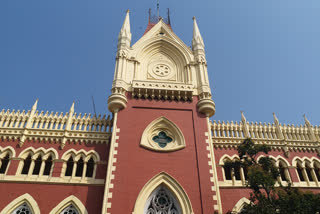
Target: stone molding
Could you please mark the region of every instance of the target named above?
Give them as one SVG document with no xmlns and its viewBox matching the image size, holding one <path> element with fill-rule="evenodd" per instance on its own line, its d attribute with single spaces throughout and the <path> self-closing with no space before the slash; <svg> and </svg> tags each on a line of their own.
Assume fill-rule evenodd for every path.
<svg viewBox="0 0 320 214">
<path fill-rule="evenodd" d="M 213 143 L 215 147 L 228 148 L 236 148 L 246 138 L 252 138 L 256 143 L 269 145 L 274 149 L 283 150 L 288 157 L 290 151 L 313 151 L 320 154 L 320 126 L 302 125 L 298 126 L 273 123 L 274 124 L 251 123 L 245 121 L 247 120 L 242 120 L 241 122 L 217 121 L 210 122 L 211 127 Z"/>
<path fill-rule="evenodd" d="M 29 207 L 32 211 L 32 213 L 36 214 L 40 214 L 40 210 L 39 207 L 37 203 L 31 195 L 27 193 L 25 193 L 11 202 L 2 210 L 0 214 L 6 214 L 11 213 L 15 209 L 24 203 L 27 203 Z"/>
<path fill-rule="evenodd" d="M 183 134 L 179 127 L 171 121 L 165 117 L 159 117 L 151 122 L 145 129 L 143 133 L 141 138 L 140 145 L 141 146 L 148 149 L 159 152 L 170 152 L 182 149 L 186 147 L 185 139 Z M 172 142 L 171 142 L 166 146 L 162 148 L 156 143 L 152 140 L 153 137 L 159 134 L 160 131 L 164 131 L 168 136 L 172 138 Z"/>
<path fill-rule="evenodd" d="M 40 112 L 33 108 L 32 110 L 28 111 L 2 110 L 0 113 L 0 137 L 4 140 L 19 140 L 19 145 L 21 148 L 26 140 L 32 141 L 47 141 L 55 143 L 59 142 L 62 149 L 67 142 L 101 143 L 109 143 L 109 139 L 111 135 L 112 124 L 112 120 L 109 115 L 106 119 L 106 114 L 102 117 L 89 114 L 83 114 L 85 115 L 74 113 L 72 109 L 67 113 Z"/>
</svg>

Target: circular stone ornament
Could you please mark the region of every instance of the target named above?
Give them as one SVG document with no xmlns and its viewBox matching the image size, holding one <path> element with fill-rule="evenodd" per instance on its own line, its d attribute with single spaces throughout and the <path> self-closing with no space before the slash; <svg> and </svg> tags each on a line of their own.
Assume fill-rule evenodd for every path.
<svg viewBox="0 0 320 214">
<path fill-rule="evenodd" d="M 169 66 L 164 64 L 158 64 L 154 65 L 154 66 L 152 70 L 154 74 L 160 77 L 166 77 L 170 75 L 171 74 L 171 70 Z"/>
</svg>

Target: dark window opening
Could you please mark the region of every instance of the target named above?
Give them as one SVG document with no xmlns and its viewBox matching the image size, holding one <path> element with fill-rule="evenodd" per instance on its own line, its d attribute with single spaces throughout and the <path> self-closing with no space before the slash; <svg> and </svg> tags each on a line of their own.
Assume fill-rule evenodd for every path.
<svg viewBox="0 0 320 214">
<path fill-rule="evenodd" d="M 41 155 L 39 155 L 37 159 L 35 161 L 34 170 L 33 168 L 33 173 L 31 174 L 35 175 L 39 175 L 40 169 L 41 169 L 42 159 Z"/>
<path fill-rule="evenodd" d="M 312 169 L 311 168 L 307 166 L 306 169 L 306 171 L 309 181 L 314 181 L 312 175 L 311 171 Z"/>
<path fill-rule="evenodd" d="M 86 177 L 93 177 L 94 165 L 95 164 L 93 158 L 91 157 L 87 163 Z"/>
<path fill-rule="evenodd" d="M 227 166 L 224 166 L 224 168 L 225 176 L 226 180 L 232 180 L 231 171 L 231 167 Z"/>
<path fill-rule="evenodd" d="M 279 167 L 280 175 L 282 181 L 288 181 L 285 174 L 285 170 L 286 170 L 284 166 L 280 163 Z"/>
<path fill-rule="evenodd" d="M 8 153 L 1 161 L 0 174 L 4 174 L 6 171 L 7 167 L 9 163 L 10 157 Z"/>
<path fill-rule="evenodd" d="M 298 164 L 297 170 L 300 181 L 305 181 L 304 176 L 303 178 L 303 174 L 302 170 L 303 170 Z"/>
<path fill-rule="evenodd" d="M 245 180 L 248 180 L 248 171 L 247 167 L 243 167 L 243 169 Z"/>
<path fill-rule="evenodd" d="M 83 171 L 84 163 L 82 158 L 80 158 L 77 163 L 76 174 L 75 176 L 78 177 L 82 177 Z"/>
<path fill-rule="evenodd" d="M 52 163 L 52 158 L 50 155 L 45 162 L 45 166 L 44 170 L 43 175 L 50 175 L 51 170 L 53 162 Z"/>
<path fill-rule="evenodd" d="M 74 158 L 70 157 L 67 162 L 67 170 L 66 168 L 65 176 L 72 176 L 73 169 L 74 165 L 73 159 Z"/>
<path fill-rule="evenodd" d="M 29 155 L 24 161 L 23 169 L 22 170 L 21 174 L 28 174 L 30 167 L 32 159 L 31 161 L 31 155 Z"/>
<path fill-rule="evenodd" d="M 316 165 L 315 169 L 315 173 L 318 181 L 320 181 L 320 167 L 319 169 Z"/>
<path fill-rule="evenodd" d="M 241 180 L 240 171 L 240 166 L 235 166 L 234 171 L 236 181 L 237 180 Z"/>
</svg>

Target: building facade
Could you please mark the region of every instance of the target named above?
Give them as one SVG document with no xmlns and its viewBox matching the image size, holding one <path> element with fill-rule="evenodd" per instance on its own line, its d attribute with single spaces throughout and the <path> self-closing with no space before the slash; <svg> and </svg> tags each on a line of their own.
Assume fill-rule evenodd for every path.
<svg viewBox="0 0 320 214">
<path fill-rule="evenodd" d="M 30 111 L 1 110 L 0 116 L 0 192 L 2 196 L 0 202 L 0 214 L 100 214 L 203 214 L 224 213 L 228 211 L 240 212 L 244 204 L 248 202 L 250 191 L 245 185 L 246 171 L 241 168 L 232 169 L 223 166 L 225 161 L 238 159 L 236 147 L 246 138 L 251 137 L 256 143 L 269 145 L 273 148 L 269 155 L 281 172 L 278 180 L 285 185 L 290 182 L 293 186 L 317 192 L 320 190 L 320 127 L 311 125 L 305 116 L 305 125 L 297 126 L 280 124 L 274 113 L 274 124 L 249 123 L 242 112 L 240 122 L 219 122 L 208 119 L 215 114 L 215 105 L 212 99 L 208 76 L 204 44 L 195 17 L 193 21 L 193 36 L 191 48 L 182 42 L 172 30 L 169 19 L 158 17 L 154 21 L 150 16 L 146 32 L 135 44 L 131 44 L 130 20 L 128 11 L 119 35 L 114 78 L 108 103 L 110 117 L 75 113 L 74 103 L 66 114 L 37 111 L 37 100 Z"/>
</svg>

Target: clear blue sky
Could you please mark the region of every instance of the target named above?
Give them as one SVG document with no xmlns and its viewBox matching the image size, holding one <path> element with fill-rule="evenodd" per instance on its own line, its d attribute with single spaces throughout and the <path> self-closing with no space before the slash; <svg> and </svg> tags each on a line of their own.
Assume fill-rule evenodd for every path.
<svg viewBox="0 0 320 214">
<path fill-rule="evenodd" d="M 171 18 L 173 30 L 187 45 L 191 45 L 192 33 L 192 17 L 196 16 L 200 30 L 205 42 L 209 76 L 216 108 L 215 120 L 240 120 L 240 110 L 244 111 L 248 121 L 272 122 L 272 112 L 276 113 L 281 123 L 302 124 L 304 112 L 313 125 L 320 125 L 320 26 L 320 0 L 314 0 L 199 0 L 160 0 L 160 11 L 163 16 L 168 7 L 172 10 Z M 133 38 L 133 43 L 141 37 L 147 25 L 148 8 L 156 9 L 156 0 L 120 0 L 116 1 L 102 0 L 0 0 L 0 72 L 1 76 L 0 93 L 0 109 L 30 109 L 35 100 L 39 98 L 38 110 L 65 112 L 69 110 L 72 100 L 76 102 L 75 112 L 93 112 L 91 96 L 94 96 L 97 112 L 103 114 L 107 113 L 107 99 L 109 95 L 113 76 L 118 33 L 124 18 L 126 9 L 130 9 L 131 27 Z"/>
</svg>

